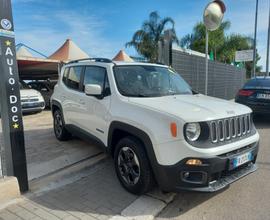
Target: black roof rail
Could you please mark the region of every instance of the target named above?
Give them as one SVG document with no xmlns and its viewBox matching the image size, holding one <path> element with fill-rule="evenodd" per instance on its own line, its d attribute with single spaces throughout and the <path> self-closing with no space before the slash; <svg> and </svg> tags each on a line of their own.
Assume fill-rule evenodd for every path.
<svg viewBox="0 0 270 220">
<path fill-rule="evenodd" d="M 83 61 L 92 61 L 97 62 L 110 63 L 114 63 L 113 61 L 107 58 L 83 58 L 85 59 L 81 59 L 73 60 L 67 63 L 67 64 L 76 63 Z"/>
</svg>

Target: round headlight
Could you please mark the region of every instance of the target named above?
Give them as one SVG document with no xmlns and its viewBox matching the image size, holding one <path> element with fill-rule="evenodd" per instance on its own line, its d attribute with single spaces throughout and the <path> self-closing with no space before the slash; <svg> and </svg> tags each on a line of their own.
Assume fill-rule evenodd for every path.
<svg viewBox="0 0 270 220">
<path fill-rule="evenodd" d="M 186 136 L 189 141 L 196 141 L 199 137 L 201 133 L 201 128 L 199 123 L 188 123 L 186 126 L 185 132 Z"/>
</svg>

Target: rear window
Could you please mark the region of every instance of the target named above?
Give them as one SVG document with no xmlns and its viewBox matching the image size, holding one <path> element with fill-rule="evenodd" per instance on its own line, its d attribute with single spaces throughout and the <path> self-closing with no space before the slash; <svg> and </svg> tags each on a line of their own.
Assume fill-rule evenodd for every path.
<svg viewBox="0 0 270 220">
<path fill-rule="evenodd" d="M 263 79 L 253 79 L 249 81 L 245 84 L 244 89 L 270 89 L 270 80 L 269 78 L 265 79 L 261 78 Z"/>
</svg>

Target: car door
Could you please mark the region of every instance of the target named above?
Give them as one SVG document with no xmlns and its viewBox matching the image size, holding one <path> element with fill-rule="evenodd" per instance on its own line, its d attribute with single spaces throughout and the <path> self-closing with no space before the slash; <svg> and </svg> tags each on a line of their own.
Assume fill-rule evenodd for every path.
<svg viewBox="0 0 270 220">
<path fill-rule="evenodd" d="M 85 105 L 85 112 L 82 114 L 84 115 L 81 122 L 81 126 L 91 134 L 96 137 L 104 143 L 106 143 L 107 134 L 108 126 L 108 116 L 110 105 L 111 100 L 110 91 L 106 68 L 97 66 L 86 66 L 85 68 L 83 80 L 82 85 L 83 83 L 83 89 L 86 84 L 99 84 L 102 88 L 102 93 L 103 93 L 101 97 L 93 96 L 89 96 L 84 93 L 83 98 Z"/>
<path fill-rule="evenodd" d="M 64 114 L 65 121 L 69 124 L 79 126 L 79 122 L 82 117 L 82 113 L 85 111 L 85 107 L 83 101 L 81 97 L 84 95 L 81 82 L 83 66 L 74 66 L 70 67 L 67 75 L 65 80 L 63 81 L 64 83 L 63 89 L 61 97 L 62 101 L 62 106 Z"/>
</svg>

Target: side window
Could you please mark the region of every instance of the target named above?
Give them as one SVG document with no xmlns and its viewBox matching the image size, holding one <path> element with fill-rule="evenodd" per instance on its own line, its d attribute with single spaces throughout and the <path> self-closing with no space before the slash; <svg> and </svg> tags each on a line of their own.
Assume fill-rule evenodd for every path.
<svg viewBox="0 0 270 220">
<path fill-rule="evenodd" d="M 80 66 L 76 67 L 70 67 L 68 77 L 66 83 L 66 85 L 70 88 L 75 90 L 79 90 L 80 84 L 80 76 L 81 78 L 82 67 Z"/>
<path fill-rule="evenodd" d="M 97 84 L 104 88 L 104 84 L 106 76 L 106 69 L 101 67 L 98 67 L 86 66 L 85 71 L 85 75 L 84 80 L 83 87 L 87 84 Z"/>
<path fill-rule="evenodd" d="M 66 85 L 69 69 L 70 68 L 65 68 L 62 80 Z"/>
</svg>

